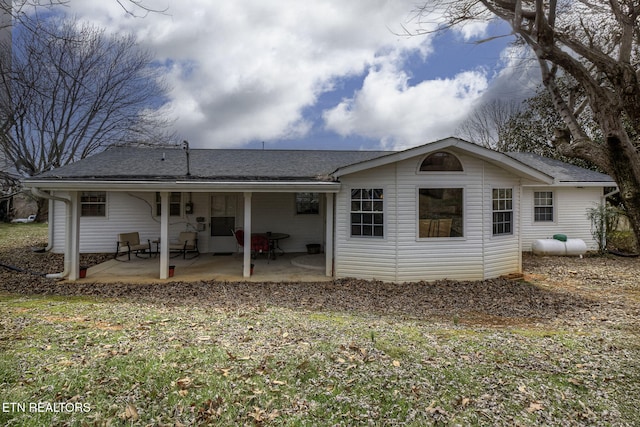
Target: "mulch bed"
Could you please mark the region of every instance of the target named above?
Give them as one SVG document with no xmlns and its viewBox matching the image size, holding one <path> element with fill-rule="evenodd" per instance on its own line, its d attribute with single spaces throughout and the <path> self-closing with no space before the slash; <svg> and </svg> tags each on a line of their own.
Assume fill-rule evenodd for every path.
<svg viewBox="0 0 640 427">
<path fill-rule="evenodd" d="M 106 284 L 61 282 L 43 278 L 39 275 L 0 268 L 0 291 L 22 294 L 78 295 L 113 298 L 131 298 L 137 301 L 174 305 L 194 305 L 237 309 L 248 306 L 255 307 L 279 306 L 296 310 L 316 310 L 361 313 L 375 315 L 399 315 L 418 318 L 435 317 L 453 319 L 469 323 L 489 324 L 493 326 L 558 322 L 586 322 L 595 320 L 626 323 L 640 319 L 640 259 L 611 256 L 577 258 L 561 257 L 542 257 L 524 255 L 524 280 L 498 279 L 466 282 L 444 281 L 397 284 L 351 279 L 344 279 L 331 282 L 287 284 L 201 281 L 197 282 L 175 282 L 145 285 L 124 283 Z M 0 253 L 0 263 L 39 273 L 50 273 L 62 270 L 62 257 L 56 254 L 36 253 L 26 247 L 15 251 Z M 112 255 L 83 255 L 82 265 L 95 265 Z"/>
</svg>

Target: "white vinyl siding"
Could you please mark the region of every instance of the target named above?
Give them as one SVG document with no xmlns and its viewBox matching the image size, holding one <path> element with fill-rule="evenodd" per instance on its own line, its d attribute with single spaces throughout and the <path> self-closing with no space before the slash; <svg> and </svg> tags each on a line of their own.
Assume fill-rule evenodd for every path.
<svg viewBox="0 0 640 427">
<path fill-rule="evenodd" d="M 487 163 L 465 155 L 459 155 L 464 170 L 460 172 L 419 172 L 420 158 L 408 159 L 397 163 L 341 177 L 342 189 L 337 197 L 336 212 L 336 277 L 355 277 L 388 281 L 402 282 L 450 278 L 458 280 L 476 280 L 520 271 L 519 237 L 517 233 L 492 239 L 492 185 L 499 183 L 501 187 L 517 187 L 518 178 Z M 419 232 L 418 194 L 420 188 L 463 188 L 463 222 L 464 236 L 433 239 L 420 239 Z M 351 188 L 377 187 L 384 185 L 385 213 L 385 238 L 376 240 L 351 238 L 349 234 L 349 198 Z"/>
<path fill-rule="evenodd" d="M 342 187 L 336 198 L 335 243 L 335 267 L 336 277 L 354 277 L 387 281 L 394 281 L 396 276 L 396 226 L 397 220 L 394 207 L 396 194 L 392 184 L 395 167 L 390 165 L 346 176 L 341 179 Z M 375 238 L 351 237 L 351 190 L 363 188 L 378 188 L 383 190 L 384 198 L 384 236 Z"/>
<path fill-rule="evenodd" d="M 115 253 L 117 234 L 139 231 L 141 240 L 157 240 L 160 235 L 160 218 L 155 215 L 156 207 L 155 192 L 124 193 L 120 192 L 107 192 L 107 217 L 82 217 L 80 223 L 80 253 Z M 281 232 L 290 234 L 290 238 L 280 241 L 280 246 L 287 252 L 306 252 L 306 244 L 324 244 L 324 226 L 325 222 L 324 195 L 320 196 L 320 215 L 297 215 L 295 211 L 295 193 L 254 193 L 252 197 L 252 232 Z M 194 214 L 184 214 L 179 217 L 169 217 L 169 238 L 174 241 L 182 230 L 192 231 L 198 227 L 198 218 L 202 218 L 204 230 L 198 231 L 198 245 L 201 252 L 211 252 L 210 243 L 211 193 L 197 193 L 193 192 L 190 199 L 194 207 Z M 64 251 L 65 221 L 65 205 L 61 202 L 54 202 L 55 223 L 50 225 L 54 230 L 53 252 L 60 253 Z M 241 201 L 238 207 L 236 225 L 242 227 L 244 214 Z M 236 194 L 241 200 L 243 194 Z M 183 202 L 187 199 L 183 193 Z"/>
<path fill-rule="evenodd" d="M 589 250 L 597 250 L 597 245 L 591 234 L 591 224 L 587 216 L 587 210 L 596 206 L 600 203 L 603 192 L 603 187 L 524 187 L 522 199 L 522 217 L 523 251 L 531 251 L 533 241 L 539 239 L 552 238 L 554 234 L 565 234 L 569 238 L 583 239 Z M 534 192 L 553 191 L 554 201 L 554 222 L 540 222 L 535 220 L 534 205 Z"/>
</svg>

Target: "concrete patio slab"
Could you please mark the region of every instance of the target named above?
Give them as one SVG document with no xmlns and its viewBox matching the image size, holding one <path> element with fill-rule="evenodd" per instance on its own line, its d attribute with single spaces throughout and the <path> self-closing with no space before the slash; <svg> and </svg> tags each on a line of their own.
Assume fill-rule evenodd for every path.
<svg viewBox="0 0 640 427">
<path fill-rule="evenodd" d="M 298 253 L 280 255 L 274 260 L 268 260 L 262 255 L 253 260 L 254 274 L 249 278 L 243 278 L 242 273 L 242 266 L 243 258 L 241 254 L 222 255 L 202 254 L 194 259 L 171 258 L 169 264 L 175 266 L 174 276 L 167 279 L 159 279 L 159 258 L 133 258 L 129 261 L 110 260 L 101 264 L 89 268 L 85 278 L 77 279 L 78 283 L 89 283 L 93 282 L 104 283 L 126 282 L 131 283 L 158 283 L 176 281 L 239 281 L 262 282 L 310 282 L 329 281 L 333 279 L 324 275 L 324 268 L 318 268 L 324 261 L 324 254 L 314 255 L 309 255 Z"/>
</svg>

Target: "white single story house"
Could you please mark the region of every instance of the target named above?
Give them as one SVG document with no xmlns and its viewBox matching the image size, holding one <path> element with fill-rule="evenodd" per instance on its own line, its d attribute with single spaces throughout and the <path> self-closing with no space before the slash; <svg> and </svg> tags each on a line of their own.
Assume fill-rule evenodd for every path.
<svg viewBox="0 0 640 427">
<path fill-rule="evenodd" d="M 200 253 L 233 252 L 239 250 L 231 230 L 244 228 L 244 246 L 249 248 L 251 232 L 287 233 L 291 237 L 279 243 L 286 252 L 305 252 L 307 244 L 320 244 L 325 254 L 326 276 L 338 278 L 351 277 L 396 282 L 443 279 L 476 280 L 521 272 L 522 251 L 530 250 L 532 241 L 559 233 L 584 240 L 592 250 L 596 248 L 586 210 L 604 201 L 605 188 L 616 185 L 609 176 L 528 153 L 500 153 L 453 137 L 402 151 L 255 150 L 241 149 L 115 148 L 28 179 L 25 184 L 35 193 L 51 199 L 49 222 L 51 250 L 66 253 L 64 277 L 75 281 L 79 270 L 79 253 L 115 252 L 117 233 L 137 231 L 142 239 L 157 240 L 160 257 L 159 279 L 168 278 L 169 244 L 182 231 L 197 231 Z M 249 277 L 251 260 L 249 251 L 244 251 L 244 277 Z"/>
</svg>

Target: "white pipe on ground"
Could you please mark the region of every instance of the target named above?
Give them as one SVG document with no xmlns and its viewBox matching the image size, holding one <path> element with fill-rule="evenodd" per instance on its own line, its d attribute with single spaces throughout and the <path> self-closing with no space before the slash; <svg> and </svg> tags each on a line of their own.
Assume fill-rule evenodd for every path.
<svg viewBox="0 0 640 427">
<path fill-rule="evenodd" d="M 60 196 L 54 196 L 39 189 L 32 186 L 31 191 L 36 197 L 44 198 L 50 200 L 60 201 L 65 203 L 66 221 L 66 230 L 63 271 L 59 273 L 52 273 L 45 276 L 46 278 L 55 279 L 67 277 L 70 271 L 70 258 L 69 260 L 71 249 L 71 237 L 69 231 L 72 227 L 71 200 Z M 47 248 L 47 250 L 51 250 L 53 237 L 51 234 Z"/>
</svg>

